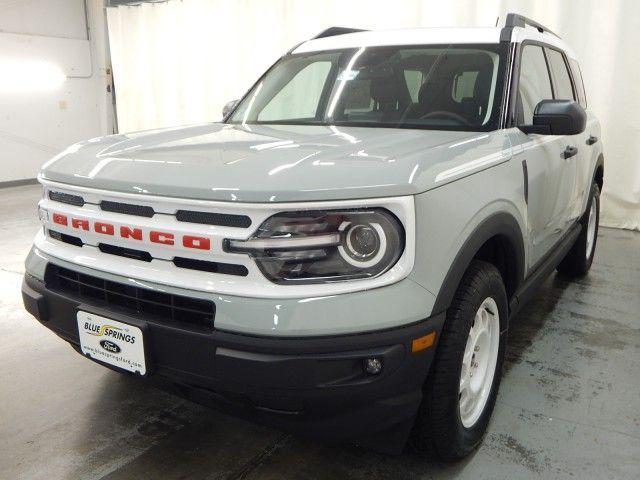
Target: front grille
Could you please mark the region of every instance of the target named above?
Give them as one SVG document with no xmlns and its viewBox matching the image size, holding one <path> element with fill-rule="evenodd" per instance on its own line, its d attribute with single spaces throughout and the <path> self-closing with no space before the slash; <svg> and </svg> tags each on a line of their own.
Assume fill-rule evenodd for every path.
<svg viewBox="0 0 640 480">
<path fill-rule="evenodd" d="M 61 192 L 53 191 L 49 191 L 49 199 L 53 201 L 78 206 L 84 206 L 85 202 L 82 196 L 74 195 Z"/>
<path fill-rule="evenodd" d="M 243 228 L 247 228 L 251 225 L 251 221 L 250 217 L 243 215 L 225 214 L 185 210 L 178 210 L 176 213 L 176 220 L 184 222 L 202 224 Z"/>
<path fill-rule="evenodd" d="M 165 293 L 107 280 L 102 278 L 84 274 L 49 263 L 45 275 L 46 288 L 66 294 L 80 301 L 121 311 L 128 315 L 150 320 L 160 323 L 186 325 L 199 330 L 212 331 L 215 315 L 215 304 L 210 301 Z"/>
<path fill-rule="evenodd" d="M 243 265 L 200 260 L 183 257 L 173 257 L 173 264 L 179 268 L 195 270 L 227 275 L 244 276 L 248 276 L 248 269 Z M 148 251 L 133 249 L 105 243 L 98 243 L 98 249 L 103 253 L 119 256 L 145 262 L 150 262 L 154 259 Z M 48 233 L 50 237 L 56 240 L 82 248 L 84 244 L 81 238 L 49 229 Z"/>
<path fill-rule="evenodd" d="M 140 216 L 150 218 L 154 216 L 155 212 L 153 208 L 149 206 L 145 206 L 132 204 L 108 201 L 100 201 L 100 206 L 101 210 L 106 211 L 130 215 Z"/>
</svg>

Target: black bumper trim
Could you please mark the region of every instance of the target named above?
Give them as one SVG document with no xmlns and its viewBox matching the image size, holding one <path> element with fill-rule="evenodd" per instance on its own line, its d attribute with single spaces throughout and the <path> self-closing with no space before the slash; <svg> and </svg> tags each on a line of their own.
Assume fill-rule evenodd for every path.
<svg viewBox="0 0 640 480">
<path fill-rule="evenodd" d="M 412 325 L 381 331 L 325 337 L 282 338 L 251 336 L 221 331 L 198 332 L 139 318 L 100 306 L 87 304 L 48 289 L 36 278 L 27 275 L 23 284 L 23 296 L 26 309 L 39 320 L 80 352 L 76 315 L 79 309 L 145 328 L 148 380 L 161 386 L 178 389 L 182 395 L 249 419 L 317 438 L 354 441 L 365 445 L 379 434 L 405 440 L 422 398 L 422 386 L 428 374 L 436 346 L 415 354 L 410 353 L 412 340 L 435 330 L 438 339 L 444 320 L 443 313 Z M 377 375 L 370 375 L 363 371 L 363 358 L 378 357 L 383 360 L 383 371 Z M 398 451 L 402 446 L 376 442 L 370 447 L 387 451 Z"/>
</svg>

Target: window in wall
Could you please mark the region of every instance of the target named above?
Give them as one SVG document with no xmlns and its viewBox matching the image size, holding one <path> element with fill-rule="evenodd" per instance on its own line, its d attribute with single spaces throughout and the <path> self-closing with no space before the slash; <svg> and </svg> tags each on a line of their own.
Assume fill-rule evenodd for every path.
<svg viewBox="0 0 640 480">
<path fill-rule="evenodd" d="M 546 51 L 549 64 L 554 80 L 555 92 L 555 99 L 574 100 L 574 94 L 569 73 L 562 53 L 556 50 L 547 48 Z"/>
<path fill-rule="evenodd" d="M 531 45 L 525 45 L 522 51 L 520 69 L 520 76 L 518 94 L 518 124 L 533 124 L 533 113 L 538 103 L 543 100 L 553 98 L 551 83 L 547 66 L 542 47 Z"/>
</svg>

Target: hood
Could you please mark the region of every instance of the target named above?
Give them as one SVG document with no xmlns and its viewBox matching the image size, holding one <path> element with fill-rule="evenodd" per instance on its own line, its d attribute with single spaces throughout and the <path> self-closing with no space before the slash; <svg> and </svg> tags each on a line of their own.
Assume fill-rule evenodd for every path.
<svg viewBox="0 0 640 480">
<path fill-rule="evenodd" d="M 101 137 L 74 145 L 45 164 L 40 175 L 42 179 L 67 184 L 113 191 L 195 199 L 244 202 L 276 202 L 334 200 L 408 195 L 422 192 L 441 184 L 443 172 L 455 172 L 459 167 L 505 149 L 505 136 L 491 133 L 354 127 L 205 124 L 201 125 Z"/>
</svg>

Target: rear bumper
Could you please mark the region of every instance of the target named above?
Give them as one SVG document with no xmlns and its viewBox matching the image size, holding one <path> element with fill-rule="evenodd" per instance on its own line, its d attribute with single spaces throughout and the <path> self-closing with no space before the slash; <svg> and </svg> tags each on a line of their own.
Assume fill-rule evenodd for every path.
<svg viewBox="0 0 640 480">
<path fill-rule="evenodd" d="M 179 386 L 180 392 L 193 399 L 259 422 L 319 438 L 354 441 L 384 451 L 399 451 L 405 441 L 422 397 L 422 386 L 428 373 L 435 350 L 435 346 L 414 354 L 410 351 L 412 340 L 434 331 L 438 339 L 445 316 L 441 314 L 408 326 L 369 333 L 334 336 L 294 338 L 252 336 L 215 330 L 205 333 L 169 326 L 155 321 L 122 314 L 107 305 L 88 304 L 47 288 L 44 282 L 27 274 L 24 279 L 22 291 L 25 308 L 43 324 L 80 351 L 76 317 L 78 309 L 141 327 L 145 333 L 145 347 L 147 354 L 147 377 L 152 381 L 168 381 Z M 366 374 L 363 369 L 363 360 L 370 357 L 383 359 L 383 371 L 377 375 Z"/>
</svg>

